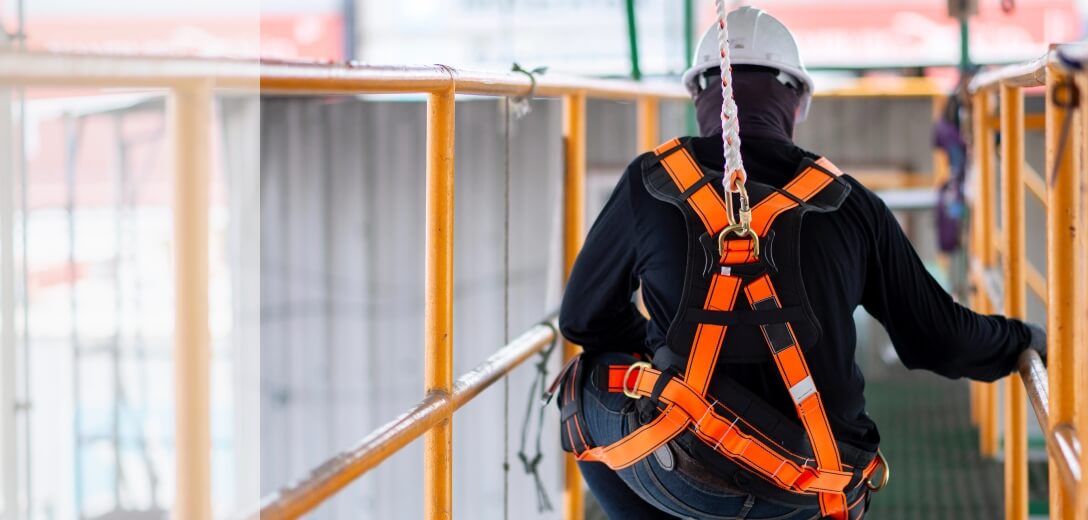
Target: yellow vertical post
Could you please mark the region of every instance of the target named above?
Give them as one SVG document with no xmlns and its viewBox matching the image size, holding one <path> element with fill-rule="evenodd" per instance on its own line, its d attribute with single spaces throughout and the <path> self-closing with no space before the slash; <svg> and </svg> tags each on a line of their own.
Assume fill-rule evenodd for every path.
<svg viewBox="0 0 1088 520">
<path fill-rule="evenodd" d="M 449 394 L 452 390 L 453 378 L 453 269 L 454 211 L 454 145 L 455 97 L 452 84 L 447 90 L 431 93 L 428 99 L 426 195 L 425 292 L 425 389 L 427 393 Z M 452 517 L 452 417 L 448 417 L 424 435 L 424 518 L 431 520 L 446 520 Z"/>
<path fill-rule="evenodd" d="M 1078 175 L 1074 147 L 1084 137 L 1071 133 L 1063 147 L 1061 143 L 1062 124 L 1070 111 L 1055 103 L 1055 89 L 1070 77 L 1058 67 L 1049 64 L 1045 119 L 1046 169 L 1055 176 L 1049 182 L 1047 212 L 1048 276 L 1053 277 L 1052 283 L 1048 283 L 1048 358 L 1050 430 L 1057 424 L 1072 421 L 1076 414 L 1076 396 L 1074 382 L 1077 377 L 1076 350 L 1080 335 L 1080 321 L 1084 319 L 1083 308 L 1078 308 L 1078 280 L 1085 276 L 1077 270 L 1083 268 L 1077 258 L 1080 238 L 1079 197 L 1083 176 Z M 1066 520 L 1076 518 L 1074 497 L 1069 495 L 1060 484 L 1061 478 L 1054 465 L 1050 465 L 1049 479 L 1051 519 Z"/>
<path fill-rule="evenodd" d="M 1002 206 L 1005 258 L 1003 302 L 1005 315 L 1023 319 L 1026 312 L 1024 240 L 1024 185 L 1023 176 L 1024 154 L 1024 117 L 1023 94 L 1019 88 L 1000 85 L 1001 136 Z M 1026 393 L 1019 375 L 1014 373 L 1005 379 L 1006 396 L 1005 431 L 1005 519 L 1010 520 L 1026 520 L 1028 512 L 1027 477 L 1027 426 Z"/>
<path fill-rule="evenodd" d="M 209 274 L 209 214 L 212 119 L 211 85 L 202 81 L 178 86 L 173 90 L 169 106 L 169 114 L 173 136 L 174 186 L 175 313 L 175 425 L 176 449 L 175 518 L 210 520 L 212 516 L 211 496 L 210 383 Z"/>
<path fill-rule="evenodd" d="M 586 139 L 585 122 L 586 100 L 584 93 L 567 94 L 563 99 L 563 123 L 565 154 L 564 199 L 564 284 L 569 276 L 584 239 L 584 222 L 586 159 Z M 573 457 L 567 453 L 565 462 L 564 520 L 582 520 L 584 515 L 584 506 L 581 476 Z M 569 359 L 578 353 L 579 347 L 569 342 L 564 342 L 564 358 Z"/>
<path fill-rule="evenodd" d="M 1076 76 L 1076 82 L 1079 92 L 1079 106 L 1075 114 L 1080 118 L 1080 130 L 1071 130 L 1070 145 L 1073 149 L 1072 154 L 1073 171 L 1077 173 L 1077 180 L 1082 196 L 1076 207 L 1078 212 L 1076 216 L 1082 230 L 1088 225 L 1088 212 L 1083 209 L 1085 188 L 1088 184 L 1088 103 L 1088 72 L 1081 70 Z M 1069 394 L 1077 397 L 1079 406 L 1085 406 L 1085 397 L 1088 393 L 1088 354 L 1083 347 L 1088 340 L 1088 330 L 1081 321 L 1077 326 L 1077 344 L 1083 348 L 1074 351 L 1073 373 L 1076 377 Z M 1088 477 L 1085 472 L 1088 467 L 1088 411 L 1082 409 L 1076 416 L 1076 427 L 1082 448 L 1080 462 L 1082 470 L 1082 477 L 1076 494 L 1078 498 L 1079 518 L 1088 518 Z M 1076 314 L 1082 317 L 1088 316 L 1088 266 L 1083 257 L 1079 257 L 1078 262 L 1075 294 L 1077 295 Z M 1088 251 L 1088 237 L 1082 232 L 1077 234 L 1077 251 Z"/>
<path fill-rule="evenodd" d="M 984 104 L 984 94 L 980 92 L 972 97 L 972 142 L 974 159 L 978 172 L 974 177 L 974 198 L 971 205 L 970 236 L 970 258 L 981 263 L 985 246 L 982 234 L 986 223 L 981 210 L 983 198 L 985 194 L 982 188 L 988 158 L 983 147 L 988 135 L 985 121 L 987 116 Z M 979 427 L 983 403 L 983 394 L 982 383 L 975 381 L 969 381 L 971 422 Z M 970 305 L 977 312 L 982 312 L 982 305 L 986 298 L 984 285 L 981 279 L 975 276 L 970 276 L 973 288 Z"/>
<path fill-rule="evenodd" d="M 993 233 L 995 215 L 993 209 L 994 180 L 993 163 L 993 141 L 991 137 L 991 128 L 988 122 L 991 112 L 989 91 L 981 90 L 974 95 L 975 129 L 975 160 L 978 165 L 979 179 L 977 196 L 979 200 L 977 214 L 972 217 L 979 229 L 978 233 L 980 262 L 984 270 L 992 267 L 995 261 Z M 997 388 L 996 383 L 982 384 L 978 385 L 980 450 L 982 457 L 993 457 L 997 455 L 998 443 Z M 991 312 L 989 300 L 985 293 L 986 289 L 984 280 L 980 280 L 978 290 L 980 295 L 978 312 Z"/>
<path fill-rule="evenodd" d="M 641 153 L 649 151 L 659 144 L 659 99 L 653 96 L 640 96 L 637 102 L 637 144 L 638 152 Z"/>
</svg>

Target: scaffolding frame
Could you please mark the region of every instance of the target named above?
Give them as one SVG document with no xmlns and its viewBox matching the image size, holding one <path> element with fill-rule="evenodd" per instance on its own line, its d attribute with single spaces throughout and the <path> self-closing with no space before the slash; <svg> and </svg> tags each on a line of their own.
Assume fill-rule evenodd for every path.
<svg viewBox="0 0 1088 520">
<path fill-rule="evenodd" d="M 286 92 L 309 95 L 344 94 L 418 93 L 428 95 L 427 139 L 425 365 L 426 398 L 402 416 L 372 433 L 357 448 L 333 458 L 300 483 L 264 499 L 260 513 L 261 518 L 297 518 L 415 438 L 425 436 L 425 510 L 428 518 L 450 518 L 452 509 L 451 420 L 456 409 L 555 339 L 554 327 L 534 327 L 496 353 L 489 361 L 454 381 L 452 367 L 454 126 L 456 94 L 561 97 L 565 152 L 563 227 L 565 270 L 568 275 L 584 236 L 584 196 L 586 168 L 586 99 L 634 100 L 638 107 L 637 143 L 642 151 L 657 144 L 659 102 L 690 99 L 680 87 L 550 75 L 534 80 L 522 74 L 462 71 L 443 66 L 415 67 L 378 67 L 268 61 L 90 55 L 0 51 L 0 85 L 104 87 L 138 87 L 168 90 L 170 103 L 169 120 L 174 151 L 174 229 L 176 274 L 176 425 L 177 453 L 175 517 L 202 520 L 211 518 L 210 476 L 208 281 L 208 218 L 211 145 L 207 129 L 212 124 L 212 102 L 215 91 Z M 1052 421 L 1064 427 L 1071 416 L 1072 380 L 1052 372 L 1049 376 L 1059 391 L 1051 395 Z M 582 485 L 572 458 L 567 457 L 564 519 L 577 520 L 582 517 Z M 1051 299 L 1082 302 L 1073 289 L 1050 286 Z M 1030 395 L 1037 396 L 1038 373 L 1028 371 L 1024 377 Z M 1053 350 L 1058 357 L 1072 355 L 1072 335 L 1064 347 Z M 578 347 L 567 344 L 563 350 L 571 356 Z M 1048 129 L 1053 118 L 1048 109 Z M 1061 177 L 1071 183 L 1072 174 Z M 1061 167 L 1071 168 L 1072 159 Z"/>
<path fill-rule="evenodd" d="M 1043 301 L 1047 314 L 1049 371 L 1036 354 L 1022 355 L 1017 373 L 992 384 L 972 383 L 972 416 L 978 424 L 982 456 L 997 457 L 1001 430 L 998 423 L 999 385 L 1005 389 L 1004 416 L 1005 519 L 1022 520 L 1028 518 L 1027 401 L 1031 402 L 1046 438 L 1049 468 L 1051 518 L 1067 520 L 1088 516 L 1088 485 L 1083 477 L 1088 415 L 1075 409 L 1088 405 L 1088 356 L 1084 349 L 1088 335 L 1085 318 L 1088 313 L 1088 264 L 1085 260 L 1087 223 L 1084 193 L 1088 183 L 1088 117 L 1084 116 L 1088 106 L 1088 69 L 1075 70 L 1062 60 L 1062 52 L 1085 52 L 1086 45 L 1055 47 L 1036 60 L 980 74 L 971 84 L 974 158 L 977 170 L 971 232 L 971 278 L 975 289 L 972 307 L 982 313 L 999 312 L 1021 319 L 1026 318 L 1026 290 L 1034 293 Z M 1023 158 L 1025 126 L 1032 122 L 1024 114 L 1024 88 L 1042 87 L 1046 89 L 1045 122 L 1046 172 L 1033 173 Z M 1031 265 L 1026 258 L 1024 219 L 1025 192 L 1036 198 L 1046 211 L 1047 276 Z M 995 185 L 995 132 L 1000 132 L 1000 186 Z M 997 203 L 1001 208 L 1000 227 L 995 220 Z"/>
</svg>

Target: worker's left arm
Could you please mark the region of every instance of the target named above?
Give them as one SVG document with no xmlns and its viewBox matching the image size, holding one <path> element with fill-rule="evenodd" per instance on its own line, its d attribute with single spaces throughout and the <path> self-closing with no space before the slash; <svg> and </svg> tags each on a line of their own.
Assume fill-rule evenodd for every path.
<svg viewBox="0 0 1088 520">
<path fill-rule="evenodd" d="M 567 339 L 589 351 L 639 352 L 644 348 L 646 333 L 646 320 L 632 301 L 632 295 L 639 285 L 638 275 L 634 272 L 636 258 L 634 221 L 632 212 L 630 190 L 632 182 L 640 182 L 638 168 L 629 167 L 618 183 L 611 196 L 592 227 L 574 265 L 564 293 L 559 320 L 560 330 Z"/>
</svg>

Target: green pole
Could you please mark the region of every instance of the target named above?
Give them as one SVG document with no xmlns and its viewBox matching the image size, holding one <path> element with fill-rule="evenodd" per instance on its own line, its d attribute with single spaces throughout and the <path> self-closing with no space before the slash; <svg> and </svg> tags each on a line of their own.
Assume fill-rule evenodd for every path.
<svg viewBox="0 0 1088 520">
<path fill-rule="evenodd" d="M 965 13 L 963 13 L 960 18 L 960 67 L 961 71 L 967 71 L 971 66 L 971 62 L 969 50 L 970 46 L 969 41 L 969 16 Z"/>
<path fill-rule="evenodd" d="M 641 73 L 639 63 L 639 55 L 637 39 L 637 27 L 634 0 L 626 0 L 626 15 L 628 28 L 631 68 L 631 78 L 637 81 L 641 79 Z"/>
<path fill-rule="evenodd" d="M 686 68 L 690 63 L 695 51 L 694 32 L 694 11 L 693 0 L 684 0 L 684 16 L 683 20 L 684 34 L 684 56 L 682 62 Z M 689 104 L 686 114 L 686 120 L 687 134 L 696 136 L 697 132 L 695 113 L 693 104 Z"/>
<path fill-rule="evenodd" d="M 693 0 L 684 0 L 684 56 L 683 63 L 688 64 L 694 54 L 694 15 Z"/>
</svg>

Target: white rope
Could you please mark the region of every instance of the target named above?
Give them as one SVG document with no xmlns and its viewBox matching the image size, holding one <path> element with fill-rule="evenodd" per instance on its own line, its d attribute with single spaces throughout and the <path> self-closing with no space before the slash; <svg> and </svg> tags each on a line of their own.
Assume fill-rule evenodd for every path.
<svg viewBox="0 0 1088 520">
<path fill-rule="evenodd" d="M 723 102 L 721 115 L 723 143 L 726 174 L 723 179 L 723 185 L 726 192 L 738 192 L 740 187 L 735 184 L 743 184 L 747 179 L 740 153 L 739 125 L 737 117 L 737 108 L 733 95 L 732 80 L 728 46 L 728 39 L 727 16 L 725 0 L 716 0 L 716 5 L 719 22 L 718 38 L 721 62 L 720 62 Z"/>
</svg>

